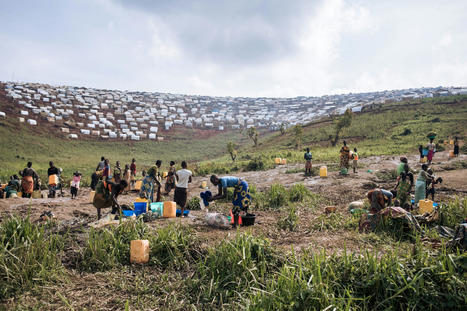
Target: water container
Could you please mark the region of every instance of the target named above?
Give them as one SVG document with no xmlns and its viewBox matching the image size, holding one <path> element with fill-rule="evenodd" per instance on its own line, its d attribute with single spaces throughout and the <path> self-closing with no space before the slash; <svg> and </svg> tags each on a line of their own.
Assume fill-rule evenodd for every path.
<svg viewBox="0 0 467 311">
<path fill-rule="evenodd" d="M 426 199 L 424 200 L 420 200 L 419 203 L 419 214 L 431 213 L 433 210 L 433 201 L 429 200 L 430 199 Z"/>
<path fill-rule="evenodd" d="M 33 191 L 32 195 L 30 196 L 34 199 L 38 199 L 42 198 L 42 194 L 40 190 L 35 190 L 37 191 Z"/>
<path fill-rule="evenodd" d="M 166 178 L 168 176 L 168 172 L 163 172 L 162 178 Z"/>
<path fill-rule="evenodd" d="M 146 202 L 149 201 L 145 198 L 138 198 L 134 201 L 137 202 Z"/>
<path fill-rule="evenodd" d="M 281 165 L 286 165 L 287 163 L 287 159 L 283 158 L 281 160 Z"/>
<path fill-rule="evenodd" d="M 147 201 L 145 202 L 135 202 L 134 205 L 134 211 L 136 216 L 147 212 L 147 207 L 148 203 Z"/>
<path fill-rule="evenodd" d="M 181 209 L 176 209 L 176 217 L 180 217 L 181 215 Z M 188 216 L 190 211 L 188 210 L 184 210 L 183 215 L 183 216 L 187 217 Z"/>
<path fill-rule="evenodd" d="M 93 200 L 95 195 L 95 191 L 90 191 L 90 203 L 93 203 Z"/>
<path fill-rule="evenodd" d="M 141 190 L 142 182 L 141 180 L 135 182 L 134 190 L 139 191 Z"/>
<path fill-rule="evenodd" d="M 163 206 L 164 206 L 163 202 L 155 202 L 150 204 L 150 208 L 152 212 L 152 213 L 157 214 L 158 217 L 162 217 L 163 215 Z"/>
<path fill-rule="evenodd" d="M 449 142 L 450 145 L 453 145 L 454 143 L 453 139 L 452 141 L 451 139 Z"/>
<path fill-rule="evenodd" d="M 166 201 L 165 203 L 164 201 L 163 212 L 163 217 L 166 218 L 175 218 L 176 216 L 176 203 L 171 201 Z"/>
<path fill-rule="evenodd" d="M 327 166 L 321 166 L 320 169 L 320 177 L 327 177 Z"/>
<path fill-rule="evenodd" d="M 132 263 L 143 264 L 148 262 L 149 260 L 149 241 L 147 240 L 132 240 L 130 243 L 130 262 Z"/>
<path fill-rule="evenodd" d="M 134 215 L 135 214 L 133 210 L 122 210 L 122 212 L 123 216 L 128 217 L 130 217 Z"/>
<path fill-rule="evenodd" d="M 449 152 L 449 158 L 454 158 L 454 152 L 455 151 L 451 150 Z"/>
<path fill-rule="evenodd" d="M 274 162 L 275 160 L 275 164 L 277 164 L 277 165 L 281 163 L 281 158 L 275 158 Z"/>
<path fill-rule="evenodd" d="M 57 185 L 58 183 L 58 176 L 55 174 L 49 176 L 49 180 L 48 184 L 51 185 Z"/>
<path fill-rule="evenodd" d="M 205 189 L 207 186 L 207 182 L 205 181 L 204 180 L 201 184 L 201 188 Z"/>
<path fill-rule="evenodd" d="M 421 163 L 427 163 L 427 157 L 426 156 L 422 158 L 420 160 Z"/>
</svg>

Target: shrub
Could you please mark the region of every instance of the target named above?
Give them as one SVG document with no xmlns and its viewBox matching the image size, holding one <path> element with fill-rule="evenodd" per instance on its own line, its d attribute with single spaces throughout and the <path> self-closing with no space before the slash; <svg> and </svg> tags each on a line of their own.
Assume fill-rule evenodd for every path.
<svg viewBox="0 0 467 311">
<path fill-rule="evenodd" d="M 199 210 L 201 209 L 200 204 L 200 197 L 196 196 L 190 199 L 187 204 L 187 209 L 190 210 Z"/>
<path fill-rule="evenodd" d="M 288 202 L 288 196 L 289 198 L 286 188 L 282 185 L 277 183 L 272 185 L 271 186 L 266 195 L 267 203 L 269 208 L 279 208 L 286 205 Z"/>
<path fill-rule="evenodd" d="M 403 132 L 402 131 L 401 136 L 407 136 L 411 134 L 412 134 L 412 132 L 410 128 L 405 128 Z"/>
<path fill-rule="evenodd" d="M 298 225 L 298 217 L 296 213 L 296 209 L 294 206 L 290 207 L 289 207 L 287 211 L 287 215 L 280 219 L 279 219 L 277 224 L 279 228 L 279 229 L 283 230 L 294 231 L 297 229 Z"/>
<path fill-rule="evenodd" d="M 306 199 L 310 194 L 310 190 L 304 186 L 305 185 L 298 183 L 300 184 L 294 184 L 289 190 L 289 200 L 292 202 L 300 202 Z"/>
<path fill-rule="evenodd" d="M 58 254 L 63 248 L 63 239 L 60 235 L 46 233 L 46 227 L 42 225 L 36 225 L 30 222 L 29 217 L 24 219 L 12 217 L 4 220 L 0 225 L 0 301 L 5 299 L 30 288 L 37 284 L 44 284 L 48 282 L 57 280 L 63 270 Z"/>
</svg>

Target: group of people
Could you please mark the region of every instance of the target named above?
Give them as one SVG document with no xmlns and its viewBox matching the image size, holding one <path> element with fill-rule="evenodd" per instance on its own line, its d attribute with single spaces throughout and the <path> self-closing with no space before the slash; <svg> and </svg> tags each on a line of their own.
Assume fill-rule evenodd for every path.
<svg viewBox="0 0 467 311">
<path fill-rule="evenodd" d="M 350 160 L 352 160 L 352 164 L 353 172 L 357 174 L 358 162 L 359 158 L 356 147 L 352 152 L 347 145 L 346 141 L 343 141 L 343 145 L 340 151 L 340 166 L 341 170 L 344 169 L 346 174 L 350 166 Z M 306 151 L 304 155 L 305 163 L 305 176 L 312 176 L 312 155 L 310 151 L 310 148 L 306 148 Z"/>
</svg>

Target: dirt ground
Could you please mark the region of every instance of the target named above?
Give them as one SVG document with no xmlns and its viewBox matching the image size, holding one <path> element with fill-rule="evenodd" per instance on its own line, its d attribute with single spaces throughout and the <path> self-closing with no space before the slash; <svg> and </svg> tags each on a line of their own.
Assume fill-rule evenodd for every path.
<svg viewBox="0 0 467 311">
<path fill-rule="evenodd" d="M 394 181 L 384 178 L 384 173 L 395 169 L 399 161 L 399 157 L 380 156 L 364 158 L 359 161 L 359 167 L 357 173 L 351 173 L 347 176 L 340 175 L 335 171 L 329 171 L 327 179 L 318 176 L 306 177 L 303 172 L 293 173 L 285 173 L 303 168 L 302 164 L 282 165 L 270 170 L 253 172 L 244 172 L 232 175 L 241 177 L 257 187 L 259 191 L 264 191 L 274 183 L 280 183 L 287 187 L 297 183 L 302 183 L 313 192 L 322 195 L 332 205 L 337 206 L 339 213 L 346 213 L 348 202 L 363 199 L 367 191 L 375 187 L 390 189 L 394 186 Z M 309 225 L 313 220 L 323 214 L 325 205 L 317 209 L 312 209 L 302 205 L 298 212 L 300 220 L 299 228 L 296 232 L 282 231 L 277 228 L 277 221 L 281 216 L 282 211 L 250 211 L 257 215 L 256 226 L 241 228 L 240 232 L 248 230 L 254 233 L 269 238 L 273 244 L 280 248 L 289 249 L 293 245 L 295 250 L 308 247 L 312 245 L 331 251 L 343 249 L 344 244 L 349 249 L 358 249 L 363 246 L 372 248 L 366 237 L 346 232 L 335 234 L 325 231 L 310 230 Z M 53 199 L 33 199 L 17 198 L 0 200 L 0 217 L 2 218 L 10 214 L 18 214 L 24 217 L 29 215 L 33 221 L 38 221 L 41 214 L 46 211 L 51 211 L 57 221 L 66 227 L 85 226 L 97 220 L 96 210 L 90 202 L 90 188 L 81 188 L 77 199 L 71 200 L 68 190 L 64 192 L 65 196 Z M 451 166 L 458 167 L 455 163 L 466 160 L 467 156 L 462 155 L 458 158 L 449 160 L 447 152 L 441 152 L 436 154 L 434 162 L 432 166 L 436 175 L 442 177 L 444 181 L 442 185 L 438 186 L 437 200 L 446 200 L 455 195 L 464 196 L 467 191 L 467 169 L 446 170 Z M 203 224 L 204 211 L 192 211 L 189 218 L 162 219 L 151 222 L 152 226 L 163 226 L 170 222 L 179 222 L 193 227 L 196 233 L 208 243 L 217 241 L 236 232 L 232 230 L 220 230 L 209 227 Z M 197 196 L 202 191 L 201 184 L 204 180 L 210 185 L 208 176 L 194 178 L 189 190 L 190 197 Z M 121 204 L 131 204 L 137 197 L 137 193 L 133 192 L 122 196 L 118 199 Z M 418 155 L 409 155 L 408 159 L 412 168 L 419 169 Z M 226 213 L 230 205 L 216 203 L 212 209 Z M 321 166 L 323 163 L 313 163 L 314 166 Z M 164 199 L 171 200 L 173 193 Z"/>
</svg>

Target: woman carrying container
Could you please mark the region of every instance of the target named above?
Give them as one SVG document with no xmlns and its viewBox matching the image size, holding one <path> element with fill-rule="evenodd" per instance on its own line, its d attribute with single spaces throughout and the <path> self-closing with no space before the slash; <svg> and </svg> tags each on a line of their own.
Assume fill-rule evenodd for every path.
<svg viewBox="0 0 467 311">
<path fill-rule="evenodd" d="M 37 174 L 33 168 L 32 170 L 32 162 L 28 162 L 26 167 L 23 171 L 18 173 L 22 176 L 21 184 L 22 190 L 22 197 L 25 197 L 30 198 L 32 193 L 33 193 L 35 184 L 36 184 L 39 178 Z"/>
<path fill-rule="evenodd" d="M 248 183 L 240 178 L 237 177 L 227 176 L 219 178 L 215 175 L 213 175 L 209 178 L 213 185 L 218 187 L 218 194 L 208 200 L 209 202 L 220 199 L 223 199 L 227 197 L 227 188 L 234 188 L 233 201 L 232 200 L 233 206 L 232 213 L 234 217 L 234 226 L 238 226 L 239 222 L 239 217 L 240 213 L 246 214 L 251 200 L 249 193 Z"/>
<path fill-rule="evenodd" d="M 429 179 L 433 179 L 434 177 L 427 172 L 428 168 L 428 165 L 424 164 L 423 163 L 422 168 L 419 173 L 415 184 L 415 198 L 414 200 L 415 204 L 418 204 L 420 200 L 424 200 L 426 197 L 426 180 Z"/>
<path fill-rule="evenodd" d="M 58 186 L 59 177 L 60 173 L 59 169 L 56 167 L 52 161 L 49 162 L 49 167 L 47 172 L 49 181 L 49 193 L 48 197 L 51 198 L 55 198 L 56 194 L 56 190 Z"/>
<path fill-rule="evenodd" d="M 433 142 L 433 139 L 430 138 L 430 142 L 428 143 L 426 147 L 428 151 L 427 160 L 428 160 L 428 164 L 431 164 L 435 151 L 436 146 Z"/>
</svg>

